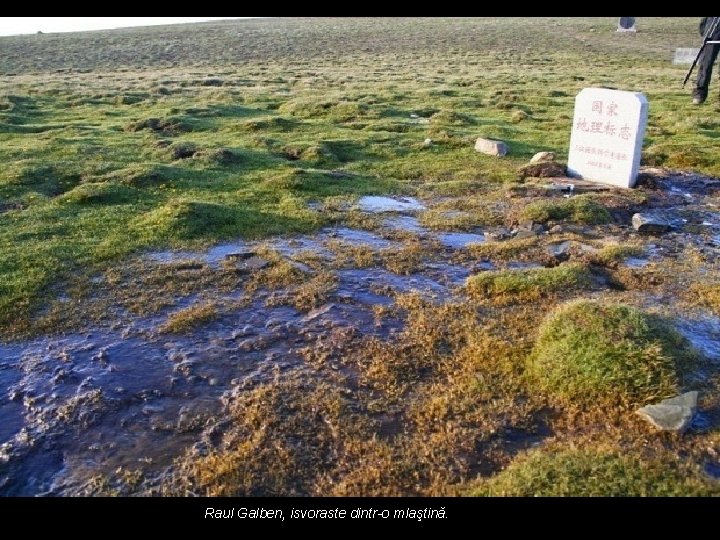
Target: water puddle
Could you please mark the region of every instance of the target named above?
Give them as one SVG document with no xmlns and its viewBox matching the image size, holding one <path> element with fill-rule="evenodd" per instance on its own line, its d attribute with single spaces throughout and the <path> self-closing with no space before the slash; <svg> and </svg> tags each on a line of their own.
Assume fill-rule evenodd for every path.
<svg viewBox="0 0 720 540">
<path fill-rule="evenodd" d="M 397 198 L 382 196 L 364 196 L 359 199 L 358 204 L 358 208 L 362 211 L 372 213 L 395 212 L 399 213 L 421 211 L 427 208 L 416 199 L 412 197 L 397 197 Z"/>
<path fill-rule="evenodd" d="M 422 226 L 417 218 L 410 216 L 395 216 L 384 219 L 383 226 L 393 229 L 419 234 L 423 234 L 427 233 L 427 229 Z"/>
<path fill-rule="evenodd" d="M 687 338 L 697 350 L 710 360 L 715 361 L 720 361 L 720 318 L 707 315 L 694 318 L 681 318 L 676 322 L 676 326 L 679 332 Z"/>
<path fill-rule="evenodd" d="M 704 467 L 705 472 L 711 477 L 715 479 L 720 479 L 720 464 L 708 462 Z"/>
<path fill-rule="evenodd" d="M 440 291 L 443 287 L 426 278 L 395 279 L 381 271 L 342 276 L 337 300 L 305 315 L 289 306 L 266 307 L 263 298 L 214 322 L 199 326 L 187 335 L 165 335 L 152 331 L 152 320 L 136 320 L 127 325 L 146 329 L 143 333 L 97 330 L 0 346 L 0 383 L 4 391 L 0 398 L 0 493 L 7 495 L 67 494 L 93 474 L 112 475 L 118 467 L 157 473 L 196 440 L 206 421 L 221 412 L 223 397 L 240 385 L 244 387 L 272 379 L 274 370 L 303 369 L 303 362 L 296 347 L 317 343 L 320 338 L 341 327 L 366 335 L 386 335 L 397 321 L 388 320 L 376 325 L 371 305 L 391 300 L 370 290 L 386 284 L 398 289 L 432 288 Z M 343 302 L 342 292 L 350 293 L 353 303 Z"/>
<path fill-rule="evenodd" d="M 323 305 L 307 314 L 281 303 L 266 304 L 267 298 L 281 299 L 289 290 L 257 292 L 250 305 L 239 307 L 182 335 L 163 334 L 158 331 L 171 313 L 200 300 L 194 297 L 179 298 L 173 309 L 145 318 L 123 315 L 110 328 L 90 328 L 77 333 L 0 346 L 0 419 L 0 495 L 79 494 L 93 475 L 113 477 L 118 469 L 141 470 L 147 479 L 162 473 L 172 460 L 196 442 L 207 421 L 219 415 L 228 396 L 271 379 L 277 371 L 307 369 L 300 349 L 335 340 L 338 332 L 360 344 L 363 336 L 386 337 L 402 328 L 402 321 L 391 317 L 376 318 L 373 306 L 393 304 L 395 294 L 417 291 L 434 302 L 449 299 L 470 274 L 469 269 L 431 257 L 412 275 L 397 275 L 380 266 L 335 271 L 338 283 Z M 201 252 L 163 252 L 151 254 L 151 259 L 160 262 L 201 261 L 216 265 L 227 259 L 247 260 L 262 245 L 276 250 L 287 258 L 305 249 L 332 257 L 325 243 L 334 240 L 370 246 L 375 252 L 401 245 L 370 232 L 339 227 L 326 229 L 317 234 L 291 238 L 278 238 L 260 243 L 235 242 L 222 244 Z M 484 239 L 482 235 L 459 233 L 439 233 L 455 247 Z M 240 290 L 216 295 L 215 300 L 239 300 L 244 293 Z M 350 341 L 337 344 L 339 351 L 349 351 Z"/>
<path fill-rule="evenodd" d="M 636 269 L 645 267 L 650 263 L 649 259 L 643 258 L 633 257 L 629 257 L 624 260 L 624 265 L 630 268 L 634 268 Z"/>
<path fill-rule="evenodd" d="M 392 246 L 393 242 L 383 238 L 371 232 L 346 228 L 335 229 L 323 231 L 323 236 L 329 239 L 340 240 L 348 243 L 357 244 L 363 244 L 369 246 L 375 250 L 379 250 L 388 248 Z"/>
<path fill-rule="evenodd" d="M 485 242 L 485 234 L 451 232 L 449 233 L 442 233 L 438 235 L 438 241 L 445 246 L 454 249 L 461 249 L 466 247 L 470 244 L 477 243 L 481 243 Z"/>
<path fill-rule="evenodd" d="M 372 268 L 368 269 L 355 269 L 339 271 L 340 287 L 339 291 L 353 294 L 361 302 L 370 300 L 374 303 L 391 304 L 391 293 L 405 293 L 413 291 L 418 291 L 431 297 L 444 296 L 448 295 L 448 287 L 429 277 L 422 274 L 412 274 L 408 276 L 400 276 L 381 268 Z M 377 296 L 386 296 L 387 298 L 378 300 Z"/>
<path fill-rule="evenodd" d="M 239 256 L 248 252 L 248 244 L 242 241 L 224 243 L 213 247 L 203 252 L 179 251 L 168 250 L 152 252 L 148 254 L 148 258 L 153 262 L 166 263 L 175 263 L 185 261 L 198 261 L 203 262 L 215 268 L 227 258 L 234 256 Z"/>
<path fill-rule="evenodd" d="M 243 263 L 248 266 L 248 270 L 258 269 L 263 266 L 262 259 L 256 253 L 262 248 L 266 248 L 276 251 L 286 257 L 292 257 L 301 252 L 310 251 L 324 259 L 328 260 L 332 259 L 332 253 L 325 247 L 325 243 L 330 240 L 338 240 L 355 244 L 365 244 L 375 249 L 384 249 L 391 246 L 392 242 L 370 232 L 342 227 L 324 229 L 317 234 L 291 237 L 280 237 L 269 240 L 253 242 L 245 242 L 241 241 L 225 243 L 213 247 L 205 251 L 177 251 L 167 250 L 148 253 L 147 257 L 150 261 L 165 264 L 188 262 L 206 263 L 213 268 L 217 269 L 223 261 L 229 260 Z"/>
</svg>

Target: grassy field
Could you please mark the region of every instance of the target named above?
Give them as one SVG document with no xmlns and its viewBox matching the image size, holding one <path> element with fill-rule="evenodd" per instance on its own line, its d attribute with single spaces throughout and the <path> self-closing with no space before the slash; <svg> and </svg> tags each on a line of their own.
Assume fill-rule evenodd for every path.
<svg viewBox="0 0 720 540">
<path fill-rule="evenodd" d="M 472 194 L 478 184 L 514 181 L 516 168 L 538 150 L 553 150 L 563 158 L 567 150 L 574 95 L 585 86 L 609 86 L 645 92 L 651 104 L 644 161 L 650 163 L 720 174 L 720 164 L 712 147 L 720 126 L 710 107 L 692 108 L 680 84 L 684 68 L 670 65 L 673 47 L 696 43 L 694 19 L 644 19 L 638 35 L 615 35 L 613 19 L 517 19 L 464 19 L 258 20 L 142 29 L 2 38 L 0 116 L 0 200 L 4 211 L 0 216 L 0 327 L 6 336 L 21 331 L 52 285 L 70 274 L 109 264 L 138 249 L 229 238 L 311 230 L 323 224 L 323 217 L 307 210 L 306 201 L 370 193 Z M 511 157 L 500 160 L 474 153 L 471 140 L 480 135 L 508 141 Z M 324 172 L 338 167 L 356 174 L 352 182 L 338 182 Z M 437 143 L 428 149 L 421 143 L 428 137 Z"/>
<path fill-rule="evenodd" d="M 687 67 L 671 65 L 674 48 L 698 45 L 697 18 L 638 18 L 638 34 L 616 34 L 616 18 L 428 18 L 420 19 L 266 19 L 69 34 L 45 34 L 0 39 L 0 341 L 58 330 L 48 326 L 47 308 L 68 286 L 93 291 L 92 276 L 123 274 L 132 255 L 151 249 L 205 247 L 222 240 L 309 232 L 359 216 L 330 210 L 368 194 L 400 194 L 441 201 L 420 218 L 428 227 L 463 230 L 479 224 L 558 220 L 578 225 L 603 225 L 613 220 L 604 205 L 623 211 L 643 202 L 642 194 L 619 195 L 616 199 L 589 198 L 512 208 L 516 214 L 492 213 L 519 185 L 517 169 L 539 151 L 553 151 L 566 162 L 575 95 L 584 87 L 601 86 L 643 92 L 651 103 L 642 163 L 720 176 L 718 90 L 715 80 L 708 103 L 696 108 L 681 83 Z M 373 438 L 374 427 L 360 420 L 340 436 L 331 430 L 344 425 L 343 399 L 324 383 L 285 381 L 276 387 L 255 389 L 230 408 L 234 424 L 226 452 L 183 461 L 176 494 L 191 488 L 205 494 L 438 494 L 442 493 L 525 494 L 512 474 L 529 475 L 527 463 L 547 465 L 552 474 L 585 475 L 591 468 L 585 449 L 598 447 L 606 464 L 598 488 L 548 490 L 553 494 L 616 494 L 614 480 L 603 487 L 603 475 L 664 476 L 653 451 L 704 457 L 703 444 L 718 444 L 714 431 L 688 443 L 628 435 L 640 421 L 623 419 L 626 411 L 586 410 L 561 390 L 553 394 L 555 379 L 542 383 L 549 397 L 528 397 L 523 364 L 531 354 L 535 330 L 553 305 L 596 287 L 587 265 L 608 265 L 637 248 L 623 245 L 604 250 L 595 260 L 525 271 L 496 270 L 468 280 L 469 304 L 429 306 L 411 295 L 396 301 L 409 323 L 397 344 L 369 344 L 356 362 L 368 395 L 359 398 L 368 409 L 396 409 L 412 386 L 424 381 L 401 417 L 413 428 L 393 442 Z M 499 454 L 495 433 L 506 424 L 531 431 L 546 421 L 555 424 L 559 440 L 581 449 L 556 461 L 537 453 L 492 483 L 463 483 L 481 471 L 461 464 L 468 454 L 480 453 L 500 468 L 514 453 Z M 667 486 L 624 491 L 634 494 L 696 494 L 708 491 L 691 466 L 668 465 Z M 519 239 L 477 246 L 471 257 L 529 257 L 539 249 L 537 242 Z M 182 312 L 167 324 L 165 332 L 182 332 L 218 317 L 218 307 L 211 305 Z M 400 275 L 413 272 L 422 255 L 411 242 L 402 253 L 382 253 L 379 264 Z M 294 306 L 315 308 L 334 286 L 322 273 L 294 296 Z M 301 278 L 279 264 L 259 275 L 252 286 L 287 285 Z M 478 136 L 505 140 L 511 152 L 501 159 L 476 153 L 472 145 Z M 459 198 L 472 220 L 444 217 L 444 197 Z M 269 439 L 294 449 L 290 430 L 311 450 L 300 456 L 277 449 Z M 341 249 L 358 267 L 376 264 L 371 253 Z M 328 425 L 306 423 L 302 414 L 317 402 Z M 617 274 L 615 288 L 644 289 L 630 277 Z M 656 351 L 658 364 L 672 363 L 654 341 L 636 348 Z M 258 425 L 281 425 L 286 432 L 257 434 Z M 306 395 L 288 417 L 282 408 L 297 395 Z M 312 481 L 298 476 L 307 467 L 320 471 Z M 337 458 L 333 445 L 343 446 L 344 458 Z M 609 417 L 605 428 L 587 429 Z M 291 463 L 275 472 L 270 463 Z M 615 457 L 626 450 L 636 457 Z"/>
</svg>

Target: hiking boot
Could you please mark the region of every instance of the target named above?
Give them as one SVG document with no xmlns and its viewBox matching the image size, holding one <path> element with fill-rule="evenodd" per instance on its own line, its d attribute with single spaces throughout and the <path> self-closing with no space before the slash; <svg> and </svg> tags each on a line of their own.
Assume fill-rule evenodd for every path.
<svg viewBox="0 0 720 540">
<path fill-rule="evenodd" d="M 707 95 L 706 93 L 699 89 L 697 89 L 693 92 L 692 97 L 692 103 L 695 105 L 699 105 L 705 102 Z"/>
<path fill-rule="evenodd" d="M 705 102 L 705 98 L 698 96 L 695 97 L 693 97 L 692 102 L 695 105 L 699 105 Z"/>
</svg>

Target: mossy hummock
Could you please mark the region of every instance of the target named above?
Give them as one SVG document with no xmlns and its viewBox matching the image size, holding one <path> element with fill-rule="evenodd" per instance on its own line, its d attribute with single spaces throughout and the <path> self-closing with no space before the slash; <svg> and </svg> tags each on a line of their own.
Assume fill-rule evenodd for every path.
<svg viewBox="0 0 720 540">
<path fill-rule="evenodd" d="M 597 301 L 575 300 L 559 307 L 549 315 L 539 328 L 537 339 L 529 360 L 527 372 L 531 391 L 543 392 L 553 399 L 582 405 L 595 406 L 600 402 L 634 406 L 644 404 L 675 395 L 681 391 L 682 382 L 696 359 L 696 354 L 687 340 L 658 318 L 633 307 L 617 304 L 608 304 Z"/>
</svg>

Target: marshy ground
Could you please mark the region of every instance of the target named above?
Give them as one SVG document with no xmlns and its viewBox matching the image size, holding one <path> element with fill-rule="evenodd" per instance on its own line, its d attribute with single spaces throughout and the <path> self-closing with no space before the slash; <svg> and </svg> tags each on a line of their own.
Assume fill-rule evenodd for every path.
<svg viewBox="0 0 720 540">
<path fill-rule="evenodd" d="M 144 494 L 184 495 L 717 495 L 720 470 L 720 272 L 720 168 L 716 104 L 694 107 L 680 85 L 685 68 L 671 65 L 673 48 L 697 42 L 694 18 L 639 18 L 637 35 L 615 34 L 615 19 L 309 19 L 261 20 L 75 34 L 2 38 L 0 114 L 0 491 L 4 495 Z M 604 189 L 566 181 L 518 177 L 517 169 L 536 152 L 550 150 L 566 161 L 574 95 L 588 85 L 643 91 L 651 104 L 641 178 L 635 190 Z M 699 412 L 685 434 L 659 433 L 633 411 L 686 390 L 700 390 Z M 659 236 L 639 235 L 630 224 L 633 213 L 660 209 L 675 228 Z M 503 158 L 480 155 L 472 147 L 477 136 L 505 139 L 511 152 Z"/>
</svg>

